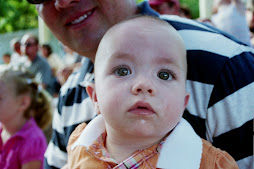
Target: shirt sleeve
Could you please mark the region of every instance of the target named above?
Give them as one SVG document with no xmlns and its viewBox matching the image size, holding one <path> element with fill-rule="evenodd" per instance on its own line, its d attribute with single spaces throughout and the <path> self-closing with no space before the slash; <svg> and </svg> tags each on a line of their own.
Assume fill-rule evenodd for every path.
<svg viewBox="0 0 254 169">
<path fill-rule="evenodd" d="M 203 144 L 203 151 L 201 160 L 200 169 L 239 169 L 236 162 L 227 152 L 223 151 L 220 149 L 213 146 L 212 145 L 212 144 L 205 140 L 202 140 Z"/>
<path fill-rule="evenodd" d="M 252 163 L 251 158 L 247 159 L 248 157 L 253 155 L 252 146 L 253 148 L 253 120 L 254 116 L 253 112 L 254 108 L 254 99 L 253 95 L 254 87 L 254 78 L 253 74 L 254 70 L 254 60 L 253 53 L 246 51 L 240 52 L 232 57 L 224 64 L 223 68 L 217 78 L 212 91 L 209 102 L 208 106 L 207 121 L 206 120 L 207 128 L 207 133 L 208 139 L 212 142 L 214 146 L 226 151 L 237 161 L 246 158 L 245 160 L 246 165 Z"/>
<path fill-rule="evenodd" d="M 215 161 L 214 169 L 239 169 L 239 168 L 236 163 L 235 161 L 228 153 L 224 151 L 218 150 L 218 151 Z"/>
</svg>

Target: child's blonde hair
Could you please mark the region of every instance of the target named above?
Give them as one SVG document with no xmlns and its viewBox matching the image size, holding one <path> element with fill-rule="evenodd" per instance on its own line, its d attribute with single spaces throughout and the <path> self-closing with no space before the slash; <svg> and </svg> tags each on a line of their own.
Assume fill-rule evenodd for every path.
<svg viewBox="0 0 254 169">
<path fill-rule="evenodd" d="M 30 107 L 29 105 L 27 109 L 24 113 L 24 118 L 28 119 L 32 117 L 34 118 L 38 126 L 42 129 L 46 129 L 51 122 L 52 118 L 52 111 L 51 104 L 49 100 L 49 97 L 45 90 L 42 89 L 41 85 L 40 85 L 35 81 L 34 76 L 34 75 L 25 69 L 26 68 L 9 66 L 0 72 L 0 80 L 6 84 L 11 90 L 13 90 L 15 95 L 18 96 L 25 94 L 30 94 L 31 102 Z"/>
</svg>

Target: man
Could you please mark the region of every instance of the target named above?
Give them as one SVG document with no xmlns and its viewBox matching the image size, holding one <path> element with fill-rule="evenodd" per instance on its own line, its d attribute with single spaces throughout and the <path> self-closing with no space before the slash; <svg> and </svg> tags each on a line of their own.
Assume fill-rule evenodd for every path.
<svg viewBox="0 0 254 169">
<path fill-rule="evenodd" d="M 38 52 L 39 49 L 38 38 L 33 35 L 29 34 L 26 34 L 22 37 L 21 42 L 21 48 L 22 52 L 26 55 L 31 63 L 29 67 L 28 68 L 29 72 L 30 70 L 42 84 L 45 89 L 52 95 L 54 94 L 54 80 L 52 72 L 50 67 L 46 59 L 39 55 Z"/>
<path fill-rule="evenodd" d="M 151 7 L 156 11 L 161 14 L 178 15 L 179 17 L 181 13 L 181 9 L 180 4 L 178 0 L 150 0 L 148 1 Z"/>
<path fill-rule="evenodd" d="M 90 60 L 87 59 L 78 73 L 71 75 L 61 90 L 59 100 L 58 111 L 54 113 L 53 122 L 53 135 L 45 155 L 46 159 L 45 161 L 46 167 L 60 168 L 67 162 L 66 147 L 69 136 L 75 127 L 82 122 L 89 122 L 95 115 L 93 111 L 92 104 L 86 92 L 86 81 L 93 81 L 93 66 L 91 62 L 93 62 L 98 45 L 105 32 L 113 25 L 129 17 L 139 13 L 157 16 L 167 21 L 177 30 L 184 40 L 187 51 L 188 71 L 187 90 L 191 95 L 184 117 L 191 123 L 197 133 L 202 137 L 213 143 L 213 145 L 226 151 L 234 157 L 241 169 L 251 168 L 253 166 L 252 135 L 253 114 L 254 106 L 254 98 L 253 94 L 254 88 L 254 52 L 252 48 L 230 38 L 225 34 L 220 34 L 218 30 L 199 23 L 195 21 L 173 16 L 161 16 L 151 9 L 147 1 L 137 5 L 135 0 L 39 0 L 28 0 L 29 2 L 38 3 L 37 8 L 39 14 L 58 39 L 71 48 L 83 56 L 87 56 Z"/>
</svg>

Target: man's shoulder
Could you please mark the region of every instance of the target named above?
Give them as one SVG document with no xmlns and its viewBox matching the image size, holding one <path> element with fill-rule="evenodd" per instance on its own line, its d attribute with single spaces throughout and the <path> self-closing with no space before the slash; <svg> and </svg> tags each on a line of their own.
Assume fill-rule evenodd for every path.
<svg viewBox="0 0 254 169">
<path fill-rule="evenodd" d="M 166 21 L 172 25 L 176 30 L 181 31 L 186 31 L 189 37 L 197 36 L 193 39 L 195 39 L 197 43 L 200 40 L 208 40 L 203 44 L 211 44 L 208 46 L 212 47 L 215 46 L 222 45 L 221 48 L 225 50 L 227 50 L 228 46 L 235 49 L 236 48 L 240 46 L 244 46 L 245 50 L 250 49 L 248 50 L 252 49 L 249 45 L 242 42 L 238 39 L 231 35 L 211 25 L 193 19 L 189 19 L 178 16 L 172 15 L 160 15 L 159 18 Z M 192 34 L 188 33 L 187 32 L 188 31 L 192 31 Z M 212 51 L 220 50 L 216 48 Z M 218 41 L 222 41 L 219 44 Z M 195 43 L 195 41 L 192 42 Z M 231 52 L 233 51 L 232 49 Z"/>
</svg>

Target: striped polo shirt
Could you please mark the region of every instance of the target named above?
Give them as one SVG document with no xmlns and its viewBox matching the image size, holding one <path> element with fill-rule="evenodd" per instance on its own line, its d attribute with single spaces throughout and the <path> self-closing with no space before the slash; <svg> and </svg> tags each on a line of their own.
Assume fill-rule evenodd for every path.
<svg viewBox="0 0 254 169">
<path fill-rule="evenodd" d="M 248 169 L 253 167 L 253 129 L 254 107 L 254 49 L 243 43 L 233 37 L 210 26 L 196 21 L 182 18 L 176 16 L 160 15 L 151 9 L 146 0 L 139 5 L 141 13 L 151 15 L 157 16 L 165 20 L 175 28 L 184 40 L 187 51 L 188 72 L 187 79 L 187 89 L 190 93 L 190 99 L 188 105 L 184 114 L 184 118 L 188 120 L 198 135 L 212 143 L 214 146 L 226 151 L 234 158 L 241 169 Z M 45 168 L 61 168 L 67 161 L 67 157 L 66 148 L 69 136 L 76 126 L 82 122 L 88 122 L 95 117 L 91 100 L 85 90 L 86 83 L 93 80 L 93 64 L 86 58 L 81 70 L 71 75 L 66 83 L 61 89 L 57 111 L 54 113 L 53 122 L 53 134 L 45 155 Z"/>
</svg>

